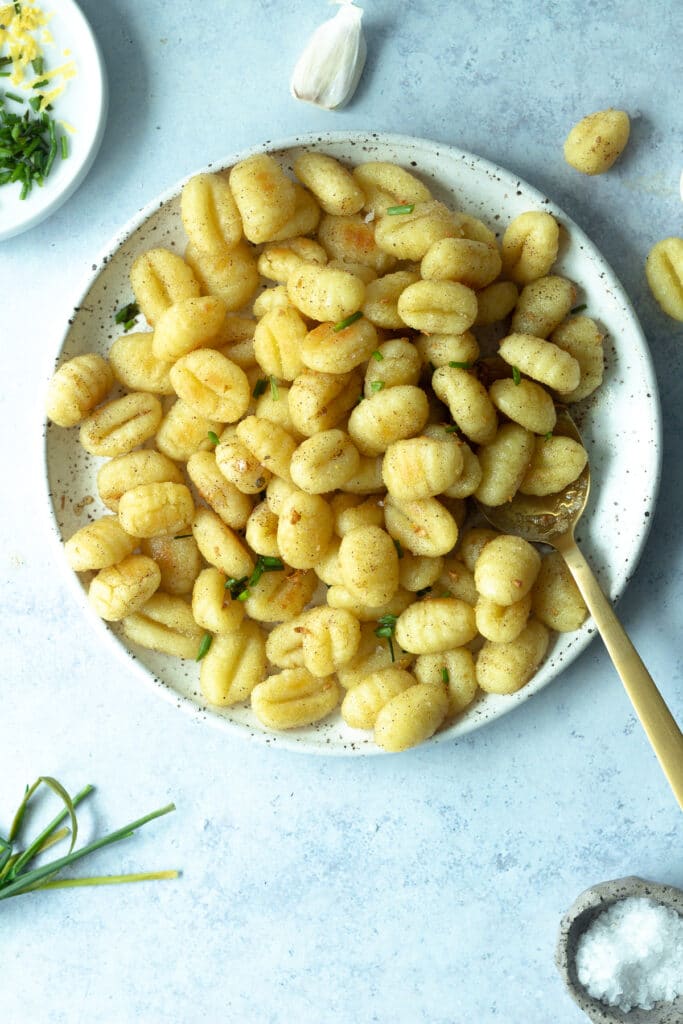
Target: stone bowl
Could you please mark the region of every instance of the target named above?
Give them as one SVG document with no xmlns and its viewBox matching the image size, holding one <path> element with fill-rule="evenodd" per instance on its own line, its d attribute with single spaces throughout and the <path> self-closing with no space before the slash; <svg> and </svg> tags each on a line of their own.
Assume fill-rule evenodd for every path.
<svg viewBox="0 0 683 1024">
<path fill-rule="evenodd" d="M 609 1006 L 591 996 L 578 980 L 575 961 L 577 945 L 580 937 L 598 915 L 617 902 L 628 897 L 648 897 L 674 910 L 683 916 L 683 890 L 667 885 L 658 884 L 633 876 L 600 883 L 585 890 L 575 901 L 562 918 L 555 956 L 555 961 L 570 995 L 580 1008 L 594 1024 L 680 1024 L 683 1020 L 683 993 L 671 1003 L 658 1003 L 650 1010 L 635 1008 L 626 1013 L 616 1007 Z"/>
</svg>

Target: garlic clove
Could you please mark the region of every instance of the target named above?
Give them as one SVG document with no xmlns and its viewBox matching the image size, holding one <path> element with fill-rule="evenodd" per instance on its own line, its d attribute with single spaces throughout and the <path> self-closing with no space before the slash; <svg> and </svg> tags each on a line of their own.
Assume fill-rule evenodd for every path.
<svg viewBox="0 0 683 1024">
<path fill-rule="evenodd" d="M 360 79 L 366 59 L 367 49 L 361 26 L 362 9 L 354 5 L 353 0 L 335 0 L 341 4 L 335 16 L 318 27 L 311 37 L 295 66 L 290 85 L 291 92 L 294 97 L 327 109 L 335 109 L 347 103 L 353 95 Z"/>
</svg>

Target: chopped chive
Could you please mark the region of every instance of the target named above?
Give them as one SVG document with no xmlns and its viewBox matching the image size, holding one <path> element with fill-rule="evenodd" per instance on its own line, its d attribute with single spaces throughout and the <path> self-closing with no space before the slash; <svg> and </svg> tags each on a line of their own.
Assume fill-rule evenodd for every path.
<svg viewBox="0 0 683 1024">
<path fill-rule="evenodd" d="M 552 431 L 548 431 L 545 435 L 544 433 L 544 438 L 546 441 L 552 439 L 553 435 Z"/>
<path fill-rule="evenodd" d="M 362 392 L 358 397 L 356 403 L 357 404 L 359 404 L 364 400 L 365 396 Z"/>
<path fill-rule="evenodd" d="M 246 588 L 238 594 L 236 599 L 244 603 L 251 595 L 249 590 L 250 589 Z"/>
<path fill-rule="evenodd" d="M 267 572 L 279 571 L 284 569 L 284 563 L 280 558 L 273 556 L 265 556 L 259 555 L 253 572 L 247 581 L 247 587 L 255 586 L 258 582 L 263 574 Z"/>
<path fill-rule="evenodd" d="M 248 576 L 244 576 L 239 578 L 233 577 L 228 578 L 225 583 L 225 589 L 229 590 L 233 598 L 237 598 L 238 594 L 243 590 L 247 582 Z"/>
<path fill-rule="evenodd" d="M 515 385 L 519 385 L 521 382 L 521 374 L 519 368 L 513 365 L 512 369 L 512 373 L 513 381 Z"/>
<path fill-rule="evenodd" d="M 392 639 L 394 635 L 397 618 L 397 616 L 392 614 L 388 614 L 381 617 L 378 621 L 378 625 L 374 632 L 377 637 L 387 639 L 389 647 L 392 662 L 395 662 L 395 657 Z"/>
<path fill-rule="evenodd" d="M 398 205 L 386 208 L 386 215 L 396 215 L 409 214 L 413 212 L 414 208 L 414 204 L 406 204 L 402 205 Z"/>
<path fill-rule="evenodd" d="M 37 112 L 39 108 L 42 101 L 41 97 L 37 96 L 35 97 L 31 97 L 28 101 L 29 105 L 33 110 Z"/>
<path fill-rule="evenodd" d="M 219 444 L 219 440 L 220 440 L 218 436 L 215 432 L 210 430 L 208 433 L 208 438 L 211 444 L 215 446 Z"/>
<path fill-rule="evenodd" d="M 136 325 L 136 321 L 134 318 L 125 322 L 123 326 L 124 332 L 125 334 L 132 329 Z"/>
<path fill-rule="evenodd" d="M 197 655 L 195 661 L 201 661 L 206 655 L 211 647 L 213 636 L 209 632 L 203 634 L 200 643 Z"/>
<path fill-rule="evenodd" d="M 385 386 L 383 381 L 372 381 L 370 384 L 370 388 L 372 392 L 378 392 L 382 390 Z"/>
<path fill-rule="evenodd" d="M 252 394 L 254 398 L 258 398 L 265 392 L 268 385 L 267 379 L 259 378 L 254 386 Z"/>
<path fill-rule="evenodd" d="M 24 103 L 24 98 L 12 92 L 6 92 L 4 97 L 18 103 Z"/>
<path fill-rule="evenodd" d="M 259 556 L 258 561 L 260 561 L 264 568 L 264 571 L 272 571 L 284 569 L 284 563 L 279 557 L 271 556 Z"/>
<path fill-rule="evenodd" d="M 450 433 L 457 433 L 459 429 L 457 425 L 453 424 L 452 424 L 445 427 L 445 432 Z"/>
<path fill-rule="evenodd" d="M 359 320 L 363 315 L 362 311 L 359 310 L 339 321 L 333 325 L 333 332 L 340 332 Z"/>
<path fill-rule="evenodd" d="M 44 74 L 44 58 L 40 56 L 32 60 L 31 63 L 34 73 L 39 76 Z"/>
<path fill-rule="evenodd" d="M 118 310 L 115 315 L 115 323 L 120 324 L 125 324 L 138 315 L 140 311 L 137 303 L 132 302 Z"/>
<path fill-rule="evenodd" d="M 396 549 L 397 553 L 399 559 L 403 558 L 404 554 L 402 547 L 399 540 L 395 539 L 393 542 Z"/>
<path fill-rule="evenodd" d="M 468 369 L 471 368 L 473 364 L 469 362 L 450 361 L 448 364 L 449 367 L 454 368 Z"/>
<path fill-rule="evenodd" d="M 68 151 L 68 141 L 66 135 L 62 135 L 60 140 L 61 144 L 61 156 L 62 160 L 67 159 L 69 154 Z"/>
<path fill-rule="evenodd" d="M 43 79 L 33 84 L 32 88 L 35 90 L 44 88 L 49 85 L 49 81 L 47 79 Z"/>
<path fill-rule="evenodd" d="M 9 77 L 11 76 L 11 72 L 5 71 L 1 72 L 0 73 L 0 77 Z"/>
<path fill-rule="evenodd" d="M 449 672 L 448 670 L 445 666 L 441 671 L 441 675 L 442 681 L 446 684 L 448 684 L 450 680 L 449 679 Z"/>
<path fill-rule="evenodd" d="M 377 362 L 383 361 L 384 357 L 380 351 L 376 350 L 372 353 L 372 358 L 374 358 Z"/>
<path fill-rule="evenodd" d="M 22 13 L 21 12 L 21 4 L 18 0 L 14 0 L 13 6 L 16 14 Z"/>
<path fill-rule="evenodd" d="M 13 58 L 10 56 L 2 56 L 0 59 L 0 66 L 5 66 L 13 63 Z"/>
<path fill-rule="evenodd" d="M 279 393 L 279 388 L 277 379 L 273 375 L 270 378 L 270 384 L 271 396 L 273 401 L 278 401 L 280 396 Z"/>
<path fill-rule="evenodd" d="M 584 303 L 576 306 L 570 310 L 570 316 L 581 312 L 587 308 L 587 304 Z"/>
</svg>

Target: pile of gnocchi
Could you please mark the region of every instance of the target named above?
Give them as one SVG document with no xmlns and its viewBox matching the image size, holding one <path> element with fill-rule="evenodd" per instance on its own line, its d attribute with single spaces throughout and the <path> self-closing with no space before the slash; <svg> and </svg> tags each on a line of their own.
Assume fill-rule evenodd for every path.
<svg viewBox="0 0 683 1024">
<path fill-rule="evenodd" d="M 472 514 L 470 497 L 497 507 L 517 493 L 540 495 L 559 492 L 582 472 L 588 456 L 579 443 L 554 433 L 557 403 L 579 402 L 599 386 L 603 371 L 602 334 L 594 321 L 577 310 L 575 284 L 553 271 L 561 230 L 549 212 L 528 211 L 508 224 L 501 241 L 481 220 L 437 201 L 422 180 L 399 165 L 368 161 L 352 168 L 321 152 L 304 151 L 286 168 L 269 153 L 250 156 L 226 172 L 196 175 L 183 188 L 179 210 L 188 242 L 183 257 L 164 247 L 146 250 L 131 264 L 130 285 L 145 329 L 122 331 L 105 357 L 90 351 L 60 365 L 48 386 L 47 415 L 56 426 L 80 429 L 80 443 L 99 463 L 96 486 L 105 511 L 66 541 L 68 563 L 82 575 L 94 610 L 134 644 L 199 663 L 199 686 L 208 705 L 227 706 L 248 702 L 261 725 L 270 731 L 309 727 L 338 711 L 349 727 L 370 732 L 381 749 L 397 752 L 421 743 L 475 702 L 479 691 L 509 695 L 529 682 L 546 654 L 551 632 L 576 630 L 587 610 L 560 556 L 483 525 Z"/>
</svg>

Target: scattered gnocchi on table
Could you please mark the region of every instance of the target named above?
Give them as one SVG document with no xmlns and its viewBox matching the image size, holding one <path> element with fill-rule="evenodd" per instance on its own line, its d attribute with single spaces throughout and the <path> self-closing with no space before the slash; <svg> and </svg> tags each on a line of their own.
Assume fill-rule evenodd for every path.
<svg viewBox="0 0 683 1024">
<path fill-rule="evenodd" d="M 502 505 L 517 493 L 546 494 L 561 490 L 581 473 L 588 455 L 575 441 L 554 435 L 557 402 L 579 401 L 600 386 L 603 369 L 602 335 L 596 322 L 575 309 L 576 284 L 554 273 L 561 229 L 550 213 L 530 210 L 509 223 L 500 242 L 482 221 L 437 201 L 420 178 L 397 165 L 371 161 L 351 168 L 324 154 L 306 151 L 294 161 L 292 176 L 268 153 L 250 157 L 226 172 L 196 175 L 183 188 L 180 210 L 188 242 L 184 257 L 159 247 L 140 254 L 130 269 L 131 288 L 148 330 L 125 331 L 114 341 L 108 358 L 85 352 L 60 366 L 49 385 L 47 415 L 57 426 L 79 428 L 82 445 L 101 461 L 96 483 L 106 514 L 77 531 L 65 544 L 69 564 L 84 577 L 94 609 L 135 644 L 199 663 L 199 686 L 208 704 L 226 706 L 249 701 L 258 722 L 271 731 L 307 727 L 338 711 L 352 729 L 371 730 L 379 747 L 395 752 L 420 744 L 476 700 L 478 692 L 511 694 L 529 682 L 546 654 L 551 632 L 578 629 L 588 612 L 562 560 L 517 537 L 502 535 L 471 518 L 467 498 Z"/>
</svg>

